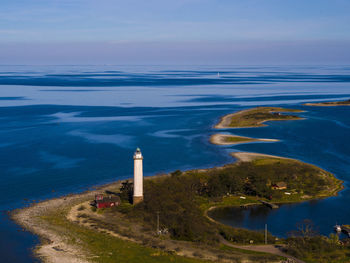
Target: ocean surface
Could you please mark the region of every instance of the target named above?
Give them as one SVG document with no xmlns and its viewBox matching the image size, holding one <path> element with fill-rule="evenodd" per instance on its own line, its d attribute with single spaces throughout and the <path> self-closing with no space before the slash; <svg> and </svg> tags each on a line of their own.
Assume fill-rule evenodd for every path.
<svg viewBox="0 0 350 263">
<path fill-rule="evenodd" d="M 234 161 L 228 154 L 233 151 L 249 151 L 290 157 L 319 166 L 333 173 L 344 182 L 346 188 L 337 197 L 291 205 L 285 205 L 277 210 L 269 210 L 263 207 L 244 211 L 231 210 L 217 215 L 217 219 L 227 224 L 261 230 L 266 223 L 273 234 L 280 236 L 295 228 L 295 224 L 304 219 L 311 219 L 323 234 L 329 234 L 334 224 L 350 223 L 350 212 L 347 206 L 350 202 L 350 193 L 348 189 L 350 178 L 350 107 L 309 107 L 301 105 L 306 102 L 349 99 L 350 95 L 350 66 L 282 66 L 276 67 L 200 66 L 0 66 L 0 190 L 2 197 L 0 201 L 0 244 L 1 262 L 36 262 L 30 251 L 38 242 L 38 238 L 16 226 L 7 216 L 7 211 L 26 206 L 31 202 L 86 190 L 87 188 L 121 179 L 132 177 L 133 169 L 132 155 L 136 147 L 140 147 L 144 156 L 144 172 L 146 176 L 180 169 L 204 168 L 222 165 Z M 299 114 L 306 120 L 296 121 L 270 122 L 269 127 L 228 130 L 222 132 L 255 137 L 279 139 L 279 143 L 252 143 L 233 146 L 223 146 L 211 145 L 207 139 L 216 132 L 212 127 L 222 115 L 250 107 L 263 105 L 280 106 L 306 110 Z"/>
</svg>

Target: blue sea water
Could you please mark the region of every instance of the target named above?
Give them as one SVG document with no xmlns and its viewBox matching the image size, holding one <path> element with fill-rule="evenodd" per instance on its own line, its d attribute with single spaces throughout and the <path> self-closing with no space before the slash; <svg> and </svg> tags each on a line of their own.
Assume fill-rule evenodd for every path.
<svg viewBox="0 0 350 263">
<path fill-rule="evenodd" d="M 57 66 L 0 66 L 0 191 L 2 195 L 0 202 L 0 244 L 1 262 L 36 262 L 29 251 L 39 242 L 36 236 L 22 230 L 8 219 L 6 211 L 28 205 L 29 200 L 41 200 L 85 190 L 89 187 L 131 177 L 133 170 L 132 155 L 136 147 L 141 147 L 144 157 L 144 171 L 146 176 L 181 169 L 204 168 L 222 165 L 234 161 L 228 154 L 233 151 L 247 151 L 271 154 L 294 158 L 317 165 L 333 173 L 340 179 L 344 180 L 346 188 L 336 197 L 315 201 L 283 206 L 275 211 L 259 209 L 243 213 L 227 213 L 218 219 L 224 223 L 260 230 L 267 222 L 272 233 L 281 236 L 295 227 L 297 222 L 307 218 L 313 220 L 323 234 L 328 234 L 335 223 L 350 223 L 350 213 L 346 206 L 350 201 L 350 192 L 347 188 L 350 180 L 350 107 L 303 107 L 304 102 L 348 99 L 350 95 L 350 67 L 320 66 L 301 67 L 291 66 L 267 67 L 209 66 Z M 224 130 L 223 132 L 255 137 L 279 139 L 277 143 L 253 143 L 234 146 L 216 146 L 207 142 L 210 135 L 217 132 L 212 127 L 222 115 L 250 107 L 263 105 L 282 106 L 306 110 L 300 114 L 305 120 L 297 121 L 271 122 L 268 127 L 246 129 Z"/>
</svg>

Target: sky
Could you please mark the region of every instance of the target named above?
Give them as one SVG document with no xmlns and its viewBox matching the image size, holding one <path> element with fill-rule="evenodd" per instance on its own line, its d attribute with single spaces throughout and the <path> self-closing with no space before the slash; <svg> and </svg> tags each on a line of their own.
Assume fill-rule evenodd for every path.
<svg viewBox="0 0 350 263">
<path fill-rule="evenodd" d="M 350 0 L 345 0 L 172 0 L 131 0 L 125 1 L 109 0 L 0 0 L 0 64 L 159 64 L 299 64 L 350 64 Z"/>
</svg>

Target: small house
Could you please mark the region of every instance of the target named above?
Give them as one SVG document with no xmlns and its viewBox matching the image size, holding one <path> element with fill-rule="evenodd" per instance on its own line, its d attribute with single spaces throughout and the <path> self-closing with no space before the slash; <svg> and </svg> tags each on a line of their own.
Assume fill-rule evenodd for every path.
<svg viewBox="0 0 350 263">
<path fill-rule="evenodd" d="M 94 204 L 96 207 L 97 208 L 107 208 L 117 206 L 121 205 L 120 204 L 120 200 L 119 196 L 108 196 L 106 197 L 101 194 L 99 194 L 95 196 Z"/>
<path fill-rule="evenodd" d="M 287 189 L 287 184 L 284 182 L 279 182 L 275 184 L 270 185 L 272 186 L 270 187 L 275 190 L 282 190 Z"/>
</svg>

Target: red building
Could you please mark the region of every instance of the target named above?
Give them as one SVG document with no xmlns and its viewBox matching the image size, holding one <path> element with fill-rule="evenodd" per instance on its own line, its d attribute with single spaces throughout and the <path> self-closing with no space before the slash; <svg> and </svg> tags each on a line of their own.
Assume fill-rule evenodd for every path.
<svg viewBox="0 0 350 263">
<path fill-rule="evenodd" d="M 97 208 L 107 208 L 120 205 L 120 198 L 117 196 L 109 196 L 105 197 L 101 194 L 99 194 L 95 196 L 95 200 L 94 203 Z"/>
</svg>

